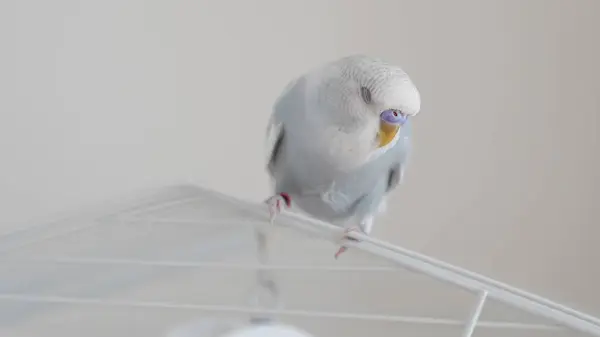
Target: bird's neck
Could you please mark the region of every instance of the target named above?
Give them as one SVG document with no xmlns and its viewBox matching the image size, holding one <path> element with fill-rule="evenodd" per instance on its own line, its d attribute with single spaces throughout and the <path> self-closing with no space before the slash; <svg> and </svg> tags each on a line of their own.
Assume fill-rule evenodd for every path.
<svg viewBox="0 0 600 337">
<path fill-rule="evenodd" d="M 340 124 L 328 124 L 328 126 L 322 126 L 316 129 L 313 140 L 319 159 L 332 166 L 343 170 L 355 168 L 365 163 L 373 152 L 377 149 L 377 126 L 364 121 L 355 123 L 351 121 L 345 121 L 348 123 Z"/>
</svg>

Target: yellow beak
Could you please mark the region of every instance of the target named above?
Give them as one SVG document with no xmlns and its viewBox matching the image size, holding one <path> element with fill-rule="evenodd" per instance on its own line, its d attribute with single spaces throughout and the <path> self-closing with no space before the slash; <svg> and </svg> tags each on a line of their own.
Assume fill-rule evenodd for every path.
<svg viewBox="0 0 600 337">
<path fill-rule="evenodd" d="M 400 127 L 399 125 L 395 125 L 387 123 L 383 121 L 381 121 L 380 125 L 380 129 L 378 133 L 379 143 L 379 147 L 383 147 L 390 143 L 393 140 L 397 133 Z"/>
</svg>

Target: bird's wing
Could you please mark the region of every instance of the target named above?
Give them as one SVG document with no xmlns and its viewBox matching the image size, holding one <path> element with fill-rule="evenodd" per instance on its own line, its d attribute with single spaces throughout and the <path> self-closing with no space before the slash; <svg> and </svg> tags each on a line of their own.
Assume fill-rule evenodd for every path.
<svg viewBox="0 0 600 337">
<path fill-rule="evenodd" d="M 293 127 L 298 124 L 297 119 L 302 115 L 300 110 L 304 108 L 304 82 L 303 78 L 296 78 L 287 85 L 275 102 L 267 127 L 267 139 L 266 150 L 267 156 L 266 160 L 269 174 L 273 177 L 284 154 L 286 136 Z"/>
</svg>

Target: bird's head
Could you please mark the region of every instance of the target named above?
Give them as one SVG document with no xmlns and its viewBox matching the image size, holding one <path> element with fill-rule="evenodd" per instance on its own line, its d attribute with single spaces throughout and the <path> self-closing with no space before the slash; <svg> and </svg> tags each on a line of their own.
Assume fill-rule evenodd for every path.
<svg viewBox="0 0 600 337">
<path fill-rule="evenodd" d="M 328 75 L 324 79 L 321 93 L 320 102 L 328 105 L 330 111 L 337 111 L 332 117 L 334 123 L 351 128 L 369 125 L 371 133 L 367 136 L 372 137 L 374 131 L 378 147 L 384 147 L 392 141 L 402 126 L 411 118 L 419 113 L 421 104 L 420 93 L 409 77 L 401 68 L 374 57 L 362 55 L 353 55 L 331 62 L 326 66 Z"/>
</svg>

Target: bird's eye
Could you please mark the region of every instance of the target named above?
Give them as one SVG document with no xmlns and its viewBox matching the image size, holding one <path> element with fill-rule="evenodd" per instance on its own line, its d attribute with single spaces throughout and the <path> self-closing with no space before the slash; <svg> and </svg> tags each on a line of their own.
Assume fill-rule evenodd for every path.
<svg viewBox="0 0 600 337">
<path fill-rule="evenodd" d="M 398 115 L 397 111 L 394 110 L 393 113 L 393 114 L 396 118 Z"/>
<path fill-rule="evenodd" d="M 368 88 L 364 87 L 361 87 L 360 92 L 361 90 L 361 96 L 364 101 L 364 102 L 368 104 L 372 102 L 372 99 L 371 92 Z"/>
</svg>

